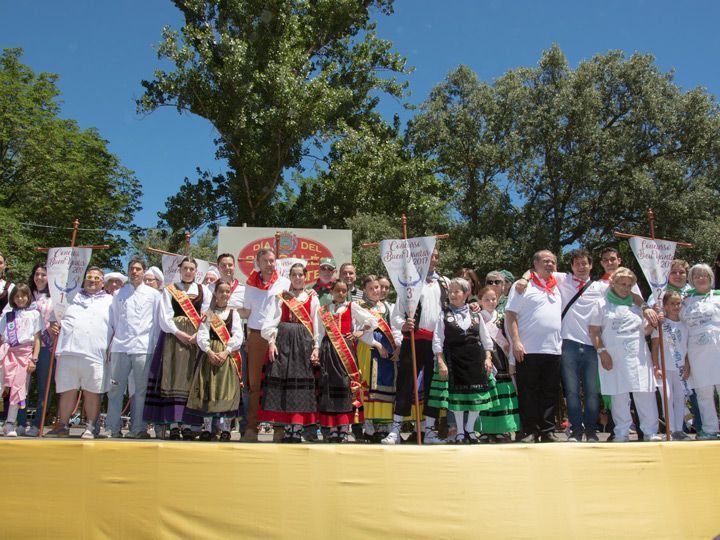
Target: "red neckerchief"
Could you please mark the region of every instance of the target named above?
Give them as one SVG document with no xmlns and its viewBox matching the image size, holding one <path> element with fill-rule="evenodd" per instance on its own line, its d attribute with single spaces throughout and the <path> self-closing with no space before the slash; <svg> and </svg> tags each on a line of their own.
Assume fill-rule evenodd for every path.
<svg viewBox="0 0 720 540">
<path fill-rule="evenodd" d="M 268 282 L 264 282 L 261 277 L 261 273 L 256 270 L 254 270 L 248 278 L 246 285 L 257 288 L 261 290 L 268 290 L 271 286 L 279 277 L 276 271 L 273 271 L 272 276 Z"/>
<path fill-rule="evenodd" d="M 554 296 L 555 292 L 553 290 L 557 284 L 557 280 L 555 278 L 553 274 L 550 274 L 547 280 L 543 281 L 537 276 L 535 272 L 531 272 L 531 277 L 532 281 L 542 290 L 546 292 L 550 295 Z"/>
<path fill-rule="evenodd" d="M 608 282 L 611 276 L 611 274 L 605 273 L 601 276 L 600 281 L 603 281 Z"/>
<path fill-rule="evenodd" d="M 585 280 L 584 281 L 577 278 L 573 275 L 572 276 L 573 280 L 578 283 L 577 289 L 580 290 L 582 289 L 589 279 L 589 278 Z"/>
<path fill-rule="evenodd" d="M 324 293 L 325 291 L 329 291 L 331 290 L 333 285 L 334 285 L 334 281 L 332 281 L 325 283 L 321 283 L 317 281 L 314 287 L 314 290 L 318 293 Z"/>
<path fill-rule="evenodd" d="M 238 286 L 239 285 L 239 281 L 236 279 L 234 279 L 234 280 L 231 287 L 231 294 L 233 294 Z"/>
</svg>

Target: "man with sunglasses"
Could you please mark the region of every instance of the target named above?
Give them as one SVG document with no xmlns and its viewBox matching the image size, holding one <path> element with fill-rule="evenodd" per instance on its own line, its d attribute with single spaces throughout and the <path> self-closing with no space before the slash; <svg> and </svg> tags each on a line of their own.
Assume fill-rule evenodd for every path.
<svg viewBox="0 0 720 540">
<path fill-rule="evenodd" d="M 87 270 L 82 290 L 77 293 L 61 320 L 56 350 L 57 364 L 55 377 L 56 389 L 59 395 L 58 420 L 51 431 L 46 434 L 47 437 L 69 437 L 69 421 L 77 400 L 78 391 L 82 390 L 85 416 L 87 420 L 86 429 L 82 435 L 83 439 L 94 439 L 97 433 L 97 419 L 99 415 L 104 385 L 104 372 L 106 364 L 106 353 L 111 335 L 109 324 L 109 314 L 113 296 L 103 291 L 103 271 L 97 267 L 91 267 Z"/>
<path fill-rule="evenodd" d="M 335 281 L 335 275 L 336 263 L 334 258 L 325 257 L 320 259 L 319 266 L 319 276 L 317 282 L 311 287 L 317 294 L 319 302 L 321 307 L 330 304 L 332 301 L 331 289 Z"/>
<path fill-rule="evenodd" d="M 498 300 L 496 310 L 500 318 L 504 318 L 505 307 L 507 300 L 507 295 L 505 291 L 505 276 L 499 271 L 491 271 L 486 276 L 485 281 L 485 285 L 491 287 L 496 293 Z"/>
</svg>

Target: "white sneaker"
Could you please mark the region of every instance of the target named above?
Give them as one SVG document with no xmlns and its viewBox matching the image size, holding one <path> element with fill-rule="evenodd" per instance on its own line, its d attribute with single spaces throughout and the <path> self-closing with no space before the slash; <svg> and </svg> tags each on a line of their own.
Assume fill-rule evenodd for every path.
<svg viewBox="0 0 720 540">
<path fill-rule="evenodd" d="M 81 436 L 81 439 L 95 439 L 95 435 L 91 429 L 85 429 Z"/>
<path fill-rule="evenodd" d="M 385 438 L 381 439 L 381 444 L 392 445 L 398 444 L 400 441 L 400 434 L 393 431 L 391 431 Z"/>
<path fill-rule="evenodd" d="M 649 436 L 645 436 L 644 440 L 654 442 L 659 442 L 664 440 L 663 436 L 659 433 L 655 433 Z"/>
<path fill-rule="evenodd" d="M 441 438 L 434 430 L 426 430 L 424 439 L 423 443 L 428 445 L 439 444 L 446 444 L 446 440 Z"/>
<path fill-rule="evenodd" d="M 7 437 L 17 437 L 18 435 L 14 424 L 12 423 L 6 423 L 3 429 L 4 435 Z"/>
<path fill-rule="evenodd" d="M 25 429 L 25 436 L 28 437 L 37 437 L 39 433 L 39 429 L 33 425 L 31 425 L 31 426 Z"/>
</svg>

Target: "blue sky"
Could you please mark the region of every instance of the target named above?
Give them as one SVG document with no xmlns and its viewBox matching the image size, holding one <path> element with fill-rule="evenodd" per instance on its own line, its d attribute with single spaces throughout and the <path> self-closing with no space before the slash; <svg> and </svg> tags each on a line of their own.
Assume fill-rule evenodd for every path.
<svg viewBox="0 0 720 540">
<path fill-rule="evenodd" d="M 166 108 L 144 117 L 135 113 L 135 100 L 143 93 L 139 81 L 151 78 L 153 70 L 161 66 L 154 51 L 164 25 L 180 28 L 183 19 L 170 1 L 161 0 L 0 0 L 0 47 L 22 47 L 25 52 L 22 61 L 37 72 L 44 71 L 60 74 L 58 85 L 62 93 L 62 116 L 76 120 L 82 128 L 96 127 L 123 164 L 134 171 L 144 186 L 143 209 L 136 217 L 137 225 L 153 226 L 166 198 L 175 193 L 186 175 L 194 179 L 196 166 L 216 173 L 224 170 L 224 163 L 214 160 L 213 127 L 205 120 Z M 469 65 L 482 79 L 490 81 L 509 69 L 536 64 L 543 50 L 558 42 L 573 67 L 582 60 L 612 49 L 653 54 L 662 71 L 674 70 L 677 83 L 683 88 L 704 87 L 713 95 L 720 95 L 720 72 L 718 68 L 720 3 L 713 1 L 567 1 L 397 0 L 394 16 L 377 18 L 379 36 L 390 39 L 416 70 L 408 77 L 412 94 L 408 101 L 416 104 L 424 100 L 433 86 L 444 79 L 449 71 L 461 63 Z M 389 119 L 398 112 L 404 120 L 409 116 L 394 99 L 384 99 L 380 111 Z"/>
</svg>

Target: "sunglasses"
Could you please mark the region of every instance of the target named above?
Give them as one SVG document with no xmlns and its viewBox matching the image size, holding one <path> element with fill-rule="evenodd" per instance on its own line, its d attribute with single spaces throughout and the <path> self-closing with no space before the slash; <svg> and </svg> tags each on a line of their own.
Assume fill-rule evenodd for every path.
<svg viewBox="0 0 720 540">
<path fill-rule="evenodd" d="M 504 283 L 504 280 L 486 280 L 486 285 L 500 285 Z"/>
<path fill-rule="evenodd" d="M 85 280 L 87 281 L 96 282 L 103 281 L 103 278 L 96 276 L 85 276 Z"/>
<path fill-rule="evenodd" d="M 322 266 L 321 265 L 320 270 L 327 271 L 334 271 L 334 268 L 332 267 L 326 266 Z"/>
</svg>

